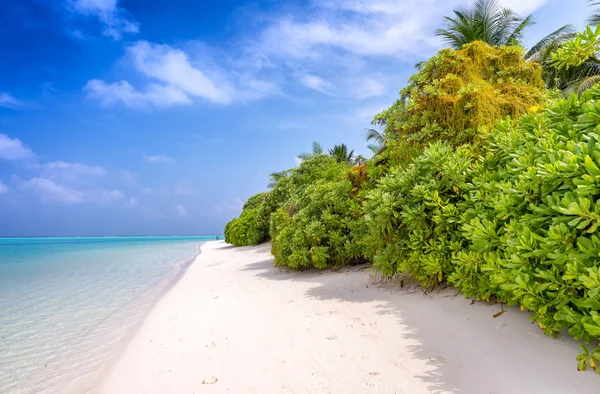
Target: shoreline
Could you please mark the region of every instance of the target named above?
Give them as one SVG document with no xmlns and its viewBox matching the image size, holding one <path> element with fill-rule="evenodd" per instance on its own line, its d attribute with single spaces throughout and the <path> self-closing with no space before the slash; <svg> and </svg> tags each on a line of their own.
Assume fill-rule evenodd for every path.
<svg viewBox="0 0 600 394">
<path fill-rule="evenodd" d="M 575 341 L 566 336 L 556 339 L 546 336 L 529 321 L 529 315 L 512 307 L 496 318 L 491 317 L 500 311 L 500 305 L 473 304 L 451 289 L 430 296 L 395 288 L 383 288 L 371 284 L 369 273 L 352 267 L 335 272 L 316 272 L 290 273 L 274 268 L 268 246 L 233 248 L 219 241 L 202 244 L 201 251 L 175 284 L 154 305 L 94 392 L 106 393 L 223 392 L 266 393 L 278 392 L 445 393 L 463 392 L 514 393 L 590 393 L 595 391 L 600 377 L 593 371 L 578 372 L 575 358 L 580 349 Z"/>
<path fill-rule="evenodd" d="M 174 277 L 169 280 L 154 300 L 142 318 L 129 329 L 127 334 L 119 339 L 113 346 L 113 358 L 104 365 L 94 380 L 86 384 L 87 388 L 82 388 L 85 393 L 92 394 L 97 393 L 99 388 L 103 383 L 110 372 L 114 365 L 120 358 L 129 344 L 133 339 L 141 327 L 148 316 L 156 306 L 159 301 L 170 291 L 172 290 L 185 274 L 190 267 L 202 253 L 202 247 L 207 243 L 216 241 L 201 241 L 203 242 L 197 249 L 197 253 L 191 258 L 186 260 L 181 264 Z"/>
</svg>

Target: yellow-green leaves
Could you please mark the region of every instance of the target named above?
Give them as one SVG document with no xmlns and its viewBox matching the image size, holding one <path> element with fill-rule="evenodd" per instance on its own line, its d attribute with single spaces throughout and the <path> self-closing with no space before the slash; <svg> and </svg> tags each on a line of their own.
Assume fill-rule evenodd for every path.
<svg viewBox="0 0 600 394">
<path fill-rule="evenodd" d="M 572 39 L 562 44 L 562 46 L 556 52 L 552 54 L 552 58 L 558 68 L 563 68 L 568 69 L 571 67 L 576 67 L 581 65 L 591 57 L 595 57 L 600 47 L 599 37 L 600 35 L 600 24 L 593 29 L 591 26 L 587 26 L 585 30 Z"/>
</svg>

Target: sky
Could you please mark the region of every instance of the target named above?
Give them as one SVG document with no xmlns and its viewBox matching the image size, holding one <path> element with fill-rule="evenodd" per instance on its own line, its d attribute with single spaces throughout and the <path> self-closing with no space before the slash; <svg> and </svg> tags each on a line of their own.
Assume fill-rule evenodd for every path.
<svg viewBox="0 0 600 394">
<path fill-rule="evenodd" d="M 432 34 L 446 15 L 466 0 L 313 0 L 295 1 L 79 0 L 4 0 L 0 17 L 0 236 L 123 235 L 222 235 L 224 223 L 239 214 L 245 199 L 266 189 L 270 173 L 297 166 L 297 155 L 310 150 L 312 141 L 318 141 L 327 148 L 343 142 L 360 154 L 368 155 L 364 133 L 374 115 L 392 104 L 414 70 L 414 64 L 435 54 L 444 44 Z M 522 15 L 533 13 L 537 24 L 526 32 L 525 44 L 529 45 L 568 22 L 581 29 L 590 12 L 587 0 L 570 0 L 568 8 L 562 0 L 501 0 L 503 4 Z"/>
</svg>

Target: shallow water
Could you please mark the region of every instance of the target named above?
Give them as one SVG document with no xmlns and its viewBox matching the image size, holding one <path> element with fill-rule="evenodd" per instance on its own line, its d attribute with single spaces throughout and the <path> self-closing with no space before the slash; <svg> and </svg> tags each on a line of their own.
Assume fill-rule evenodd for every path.
<svg viewBox="0 0 600 394">
<path fill-rule="evenodd" d="M 115 237 L 111 238 L 0 238 L 0 393 L 80 393 L 89 390 L 117 354 L 125 339 L 140 322 L 152 306 L 198 253 L 200 245 L 211 237 Z"/>
</svg>

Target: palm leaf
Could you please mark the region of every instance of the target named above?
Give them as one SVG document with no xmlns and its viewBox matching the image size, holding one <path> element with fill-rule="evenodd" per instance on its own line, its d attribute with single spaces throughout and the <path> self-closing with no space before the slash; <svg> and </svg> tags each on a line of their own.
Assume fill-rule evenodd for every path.
<svg viewBox="0 0 600 394">
<path fill-rule="evenodd" d="M 600 24 L 600 10 L 597 9 L 593 11 L 593 12 L 587 20 L 588 24 L 595 25 Z M 599 6 L 600 5 L 600 1 L 590 1 L 590 6 L 595 7 Z"/>
</svg>

